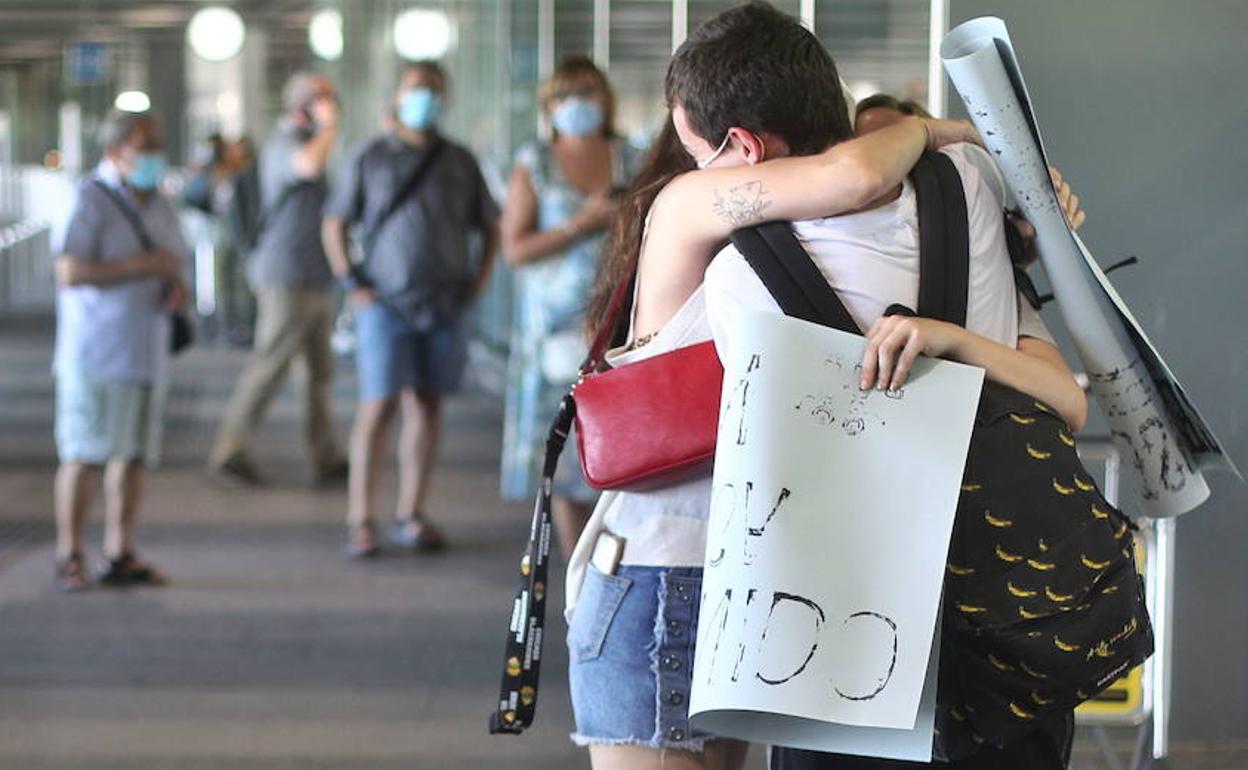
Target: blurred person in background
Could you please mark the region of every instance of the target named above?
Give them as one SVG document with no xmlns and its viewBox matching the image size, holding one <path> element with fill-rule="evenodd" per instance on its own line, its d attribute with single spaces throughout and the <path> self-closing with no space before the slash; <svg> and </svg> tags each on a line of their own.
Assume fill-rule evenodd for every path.
<svg viewBox="0 0 1248 770">
<path fill-rule="evenodd" d="M 584 317 L 605 232 L 617 208 L 613 192 L 629 186 L 641 154 L 614 132 L 615 95 L 605 75 L 588 57 L 576 56 L 564 60 L 541 86 L 538 96 L 542 112 L 552 129 L 551 139 L 522 146 L 515 159 L 502 220 L 503 249 L 507 262 L 515 268 L 516 301 L 507 378 L 506 408 L 500 494 L 507 501 L 526 501 L 535 495 L 541 472 L 548 426 L 587 352 Z M 583 529 L 597 494 L 584 479 L 577 461 L 561 463 L 553 498 L 553 515 L 560 546 L 566 558 Z"/>
<path fill-rule="evenodd" d="M 238 346 L 252 345 L 256 310 L 255 298 L 247 283 L 245 266 L 260 215 L 260 185 L 254 145 L 249 137 L 243 136 L 228 144 L 226 150 L 226 162 L 231 171 L 229 196 L 225 206 L 221 242 L 222 249 L 218 263 L 218 291 L 221 326 L 229 343 Z"/>
<path fill-rule="evenodd" d="M 900 100 L 893 96 L 885 93 L 878 93 L 867 97 L 857 103 L 855 109 L 854 132 L 856 136 L 861 136 L 872 131 L 895 123 L 910 115 L 929 120 L 933 116 L 918 102 L 912 99 Z"/>
<path fill-rule="evenodd" d="M 55 265 L 57 284 L 57 328 L 54 367 L 56 383 L 55 435 L 59 461 L 54 490 L 57 529 L 56 584 L 64 592 L 86 589 L 92 578 L 83 556 L 83 533 L 102 468 L 106 519 L 103 553 L 106 560 L 96 577 L 107 586 L 158 585 L 168 582 L 162 573 L 136 556 L 135 531 L 153 427 L 158 430 L 162 415 L 153 413 L 153 386 L 170 355 L 170 313 L 183 309 L 189 296 L 182 277 L 187 250 L 173 205 L 157 190 L 166 168 L 162 135 L 156 120 L 147 113 L 112 112 L 103 123 L 100 138 L 105 157 L 82 182 Z"/>
<path fill-rule="evenodd" d="M 249 276 L 256 293 L 258 308 L 256 339 L 251 356 L 237 384 L 210 455 L 208 468 L 213 477 L 251 487 L 265 483 L 246 450 L 270 403 L 280 389 L 292 362 L 299 360 L 305 375 L 305 440 L 315 485 L 345 480 L 347 468 L 334 439 L 330 391 L 333 363 L 329 341 L 333 320 L 332 292 L 333 278 L 319 236 L 322 209 L 328 194 L 327 163 L 339 131 L 339 108 L 335 89 L 328 77 L 300 71 L 290 78 L 282 91 L 287 114 L 274 129 L 261 152 L 259 171 L 261 203 L 255 247 L 250 256 Z"/>
<path fill-rule="evenodd" d="M 437 127 L 447 100 L 447 77 L 439 63 L 423 60 L 403 67 L 385 132 L 359 149 L 335 186 L 323 224 L 324 248 L 354 307 L 359 398 L 351 436 L 347 554 L 364 558 L 380 553 L 373 498 L 389 428 L 398 411 L 402 422 L 398 444 L 399 489 L 389 541 L 408 551 L 436 550 L 445 546 L 445 537 L 428 515 L 427 500 L 440 431 L 442 399 L 458 390 L 466 364 L 471 304 L 486 286 L 498 240 L 497 208 L 471 152 L 443 135 Z M 363 262 L 352 262 L 348 234 L 353 225 L 359 228 Z"/>
</svg>

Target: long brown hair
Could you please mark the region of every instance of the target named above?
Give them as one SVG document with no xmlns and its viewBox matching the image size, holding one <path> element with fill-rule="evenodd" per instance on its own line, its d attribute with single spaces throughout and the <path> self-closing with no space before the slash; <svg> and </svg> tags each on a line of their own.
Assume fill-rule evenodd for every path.
<svg viewBox="0 0 1248 770">
<path fill-rule="evenodd" d="M 588 334 L 592 337 L 601 325 L 610 321 L 606 317 L 613 294 L 621 283 L 629 280 L 637 266 L 644 234 L 645 220 L 657 196 L 670 181 L 681 174 L 694 169 L 695 165 L 682 146 L 669 114 L 653 143 L 641 168 L 625 194 L 615 215 L 607 241 L 600 256 L 593 292 L 586 316 Z M 631 294 L 626 299 L 611 335 L 611 344 L 622 344 L 628 332 L 632 299 Z"/>
</svg>

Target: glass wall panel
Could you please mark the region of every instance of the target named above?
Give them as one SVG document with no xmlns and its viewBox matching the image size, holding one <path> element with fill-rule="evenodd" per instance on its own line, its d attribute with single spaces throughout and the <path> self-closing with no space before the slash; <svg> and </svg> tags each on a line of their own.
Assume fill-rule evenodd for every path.
<svg viewBox="0 0 1248 770">
<path fill-rule="evenodd" d="M 672 0 L 612 0 L 610 4 L 610 75 L 619 97 L 618 130 L 639 144 L 653 133 L 665 113 L 663 82 L 671 52 Z"/>
<path fill-rule="evenodd" d="M 700 24 L 724 11 L 741 4 L 736 0 L 688 0 L 688 28 L 691 33 Z M 772 0 L 772 5 L 784 12 L 798 17 L 800 10 L 800 0 Z"/>
<path fill-rule="evenodd" d="M 841 74 L 859 100 L 878 91 L 927 103 L 928 44 L 930 4 L 928 0 L 817 0 L 815 32 L 834 56 Z"/>
</svg>

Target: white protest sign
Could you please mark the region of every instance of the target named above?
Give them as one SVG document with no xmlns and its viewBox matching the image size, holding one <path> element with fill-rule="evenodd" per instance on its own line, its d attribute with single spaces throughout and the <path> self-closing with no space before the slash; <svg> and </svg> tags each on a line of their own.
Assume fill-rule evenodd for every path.
<svg viewBox="0 0 1248 770">
<path fill-rule="evenodd" d="M 1202 470 L 1221 469 L 1237 470 L 1160 355 L 1080 239 L 1068 228 L 1049 176 L 1047 160 L 1037 122 L 1017 58 L 1003 20 L 985 16 L 964 23 L 946 35 L 940 50 L 943 64 L 1024 215 L 1034 227 L 1040 257 L 1081 360 L 1091 380 L 1092 391 L 1105 414 L 1116 446 L 1136 473 L 1146 513 L 1156 517 L 1177 515 L 1194 509 L 1210 495 Z"/>
<path fill-rule="evenodd" d="M 983 376 L 978 368 L 921 357 L 903 389 L 893 392 L 858 390 L 864 338 L 780 315 L 746 311 L 733 317 L 735 351 L 723 350 L 725 375 L 690 710 L 693 724 L 721 735 L 803 748 L 921 760 L 930 758 L 935 688 L 934 634 L 949 542 Z"/>
</svg>

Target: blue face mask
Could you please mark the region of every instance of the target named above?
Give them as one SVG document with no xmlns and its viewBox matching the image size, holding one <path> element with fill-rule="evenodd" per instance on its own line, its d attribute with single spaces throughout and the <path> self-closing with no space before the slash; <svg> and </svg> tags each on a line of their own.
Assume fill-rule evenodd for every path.
<svg viewBox="0 0 1248 770">
<path fill-rule="evenodd" d="M 552 125 L 559 133 L 577 137 L 585 137 L 597 132 L 602 128 L 604 117 L 603 108 L 595 101 L 573 96 L 565 99 L 556 107 L 551 116 Z"/>
<path fill-rule="evenodd" d="M 155 189 L 165 175 L 167 168 L 167 163 L 164 155 L 160 153 L 141 153 L 136 158 L 134 167 L 126 176 L 126 181 L 137 190 L 146 192 Z"/>
<path fill-rule="evenodd" d="M 426 130 L 433 127 L 440 117 L 443 106 L 442 97 L 430 89 L 421 87 L 404 92 L 400 99 L 397 116 L 400 122 L 409 129 L 416 130 Z"/>
</svg>

